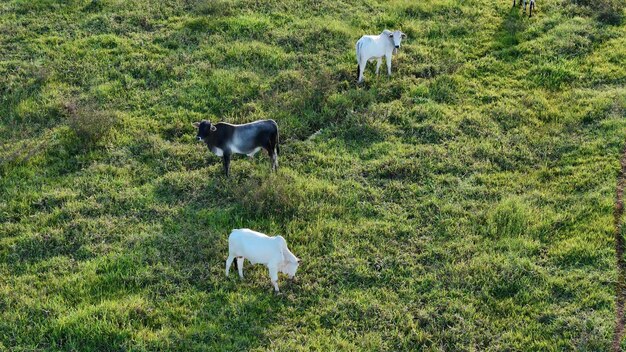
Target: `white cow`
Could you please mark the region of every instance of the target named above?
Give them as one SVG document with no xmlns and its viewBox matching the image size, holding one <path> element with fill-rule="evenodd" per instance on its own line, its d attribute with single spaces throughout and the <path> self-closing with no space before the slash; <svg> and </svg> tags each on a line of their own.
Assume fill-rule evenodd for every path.
<svg viewBox="0 0 626 352">
<path fill-rule="evenodd" d="M 363 75 L 367 62 L 372 59 L 377 59 L 376 74 L 378 75 L 380 67 L 382 63 L 382 57 L 386 57 L 386 63 L 389 77 L 391 74 L 391 61 L 393 52 L 399 48 L 401 43 L 402 38 L 406 38 L 406 34 L 398 30 L 392 32 L 386 29 L 379 35 L 364 35 L 356 42 L 356 57 L 358 65 L 357 70 L 359 84 L 363 79 Z"/>
<path fill-rule="evenodd" d="M 243 267 L 244 259 L 248 259 L 253 264 L 264 264 L 268 267 L 270 278 L 276 292 L 280 292 L 277 283 L 279 271 L 288 275 L 291 280 L 294 277 L 298 268 L 300 261 L 288 248 L 285 239 L 281 236 L 270 237 L 264 234 L 248 229 L 234 229 L 229 236 L 229 255 L 226 261 L 226 276 L 228 276 L 230 267 L 235 257 L 237 258 L 237 264 L 239 275 L 243 279 Z"/>
</svg>

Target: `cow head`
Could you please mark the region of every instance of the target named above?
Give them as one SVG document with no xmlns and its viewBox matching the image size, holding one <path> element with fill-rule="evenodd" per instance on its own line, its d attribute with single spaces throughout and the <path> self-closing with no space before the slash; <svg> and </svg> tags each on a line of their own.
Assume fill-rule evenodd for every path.
<svg viewBox="0 0 626 352">
<path fill-rule="evenodd" d="M 198 129 L 196 139 L 199 141 L 203 141 L 208 137 L 210 133 L 217 130 L 217 128 L 208 121 L 204 120 L 200 122 L 194 122 L 192 125 Z"/>
<path fill-rule="evenodd" d="M 405 38 L 406 38 L 406 34 L 398 30 L 395 31 L 389 34 L 389 36 L 393 41 L 395 49 L 396 49 L 400 48 L 401 40 Z"/>
<path fill-rule="evenodd" d="M 281 272 L 287 275 L 291 279 L 294 277 L 298 269 L 301 259 L 298 258 L 294 256 L 294 257 L 289 259 L 285 258 L 285 259 L 281 264 L 279 268 L 280 272 Z"/>
</svg>

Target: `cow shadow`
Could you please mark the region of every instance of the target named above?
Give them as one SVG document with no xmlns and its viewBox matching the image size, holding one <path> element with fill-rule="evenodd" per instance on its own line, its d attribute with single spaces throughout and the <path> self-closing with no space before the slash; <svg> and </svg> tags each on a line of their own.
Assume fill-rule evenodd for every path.
<svg viewBox="0 0 626 352">
<path fill-rule="evenodd" d="M 509 7 L 505 14 L 502 22 L 495 32 L 493 40 L 494 44 L 489 51 L 495 52 L 496 56 L 503 60 L 510 62 L 516 61 L 520 56 L 517 46 L 522 40 L 521 35 L 525 30 L 527 26 L 526 17 L 520 9 L 518 4 L 514 7 Z"/>
</svg>

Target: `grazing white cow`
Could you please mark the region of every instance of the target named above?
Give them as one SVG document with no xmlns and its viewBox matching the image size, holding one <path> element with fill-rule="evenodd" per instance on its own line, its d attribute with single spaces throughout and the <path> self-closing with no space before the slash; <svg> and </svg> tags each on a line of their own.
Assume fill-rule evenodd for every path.
<svg viewBox="0 0 626 352">
<path fill-rule="evenodd" d="M 237 264 L 239 275 L 243 279 L 243 267 L 244 259 L 248 259 L 253 264 L 264 264 L 268 267 L 270 278 L 276 292 L 280 292 L 277 283 L 279 271 L 288 275 L 291 280 L 294 277 L 298 268 L 300 261 L 288 248 L 285 239 L 281 236 L 270 237 L 264 234 L 248 229 L 234 229 L 229 236 L 229 255 L 226 261 L 226 276 L 228 276 L 230 267 L 234 259 L 237 258 Z"/>
<path fill-rule="evenodd" d="M 402 38 L 406 38 L 406 34 L 398 30 L 392 32 L 386 29 L 379 35 L 364 35 L 356 42 L 356 57 L 358 65 L 357 70 L 359 84 L 363 79 L 363 75 L 367 62 L 373 59 L 377 59 L 376 74 L 378 75 L 380 67 L 382 63 L 382 57 L 386 57 L 386 63 L 389 77 L 391 74 L 391 61 L 393 52 L 399 48 L 401 43 Z"/>
</svg>

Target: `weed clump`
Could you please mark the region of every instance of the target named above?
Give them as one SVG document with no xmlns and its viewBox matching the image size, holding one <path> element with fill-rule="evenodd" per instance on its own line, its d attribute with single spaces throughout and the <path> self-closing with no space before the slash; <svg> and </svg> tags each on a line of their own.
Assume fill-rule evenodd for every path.
<svg viewBox="0 0 626 352">
<path fill-rule="evenodd" d="M 624 0 L 572 0 L 574 4 L 586 7 L 592 11 L 600 22 L 610 25 L 620 25 L 624 16 L 623 11 L 625 4 Z"/>
<path fill-rule="evenodd" d="M 227 1 L 223 0 L 210 0 L 206 1 L 198 0 L 187 0 L 187 2 L 193 11 L 199 14 L 205 15 L 218 16 L 228 16 L 232 15 L 233 4 Z"/>
<path fill-rule="evenodd" d="M 84 142 L 90 144 L 95 144 L 107 136 L 111 130 L 117 123 L 118 117 L 115 112 L 100 110 L 90 103 L 82 104 L 75 102 L 68 102 L 63 105 L 68 125 L 75 134 L 79 138 Z"/>
<path fill-rule="evenodd" d="M 244 182 L 243 186 L 236 190 L 237 198 L 241 200 L 241 204 L 245 211 L 256 216 L 274 216 L 291 217 L 297 214 L 298 209 L 300 205 L 304 200 L 304 185 L 292 174 L 281 171 L 282 172 L 272 174 L 267 177 L 252 177 L 248 180 Z"/>
<path fill-rule="evenodd" d="M 623 1 L 619 0 L 600 0 L 602 1 L 593 2 L 596 7 L 598 20 L 606 24 L 613 25 L 619 25 L 622 21 L 624 16 L 623 11 L 625 5 Z"/>
<path fill-rule="evenodd" d="M 487 233 L 494 238 L 506 238 L 515 237 L 527 234 L 529 230 L 530 220 L 532 215 L 531 210 L 521 199 L 515 197 L 506 199 L 502 201 L 492 209 L 488 215 L 487 222 Z"/>
</svg>

